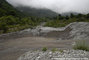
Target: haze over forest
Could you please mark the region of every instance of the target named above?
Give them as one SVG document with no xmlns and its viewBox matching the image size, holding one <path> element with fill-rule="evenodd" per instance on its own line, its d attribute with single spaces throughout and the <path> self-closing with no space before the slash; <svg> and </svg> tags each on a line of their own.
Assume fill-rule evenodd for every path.
<svg viewBox="0 0 89 60">
<path fill-rule="evenodd" d="M 61 14 L 62 13 L 70 12 L 74 12 L 78 13 L 85 14 L 89 13 L 89 0 L 7 0 L 9 3 L 16 7 L 19 6 L 25 6 L 39 9 L 49 9 L 53 11 Z"/>
</svg>

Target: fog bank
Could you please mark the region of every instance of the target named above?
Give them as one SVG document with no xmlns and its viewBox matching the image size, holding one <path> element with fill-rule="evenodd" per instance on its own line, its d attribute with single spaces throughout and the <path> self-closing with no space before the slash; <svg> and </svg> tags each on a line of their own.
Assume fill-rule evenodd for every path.
<svg viewBox="0 0 89 60">
<path fill-rule="evenodd" d="M 89 0 L 7 0 L 9 3 L 16 7 L 20 5 L 25 6 L 26 6 L 39 9 L 45 9 L 43 8 L 48 9 L 49 9 L 55 12 L 60 13 L 73 12 L 75 12 L 85 14 L 89 13 Z"/>
</svg>

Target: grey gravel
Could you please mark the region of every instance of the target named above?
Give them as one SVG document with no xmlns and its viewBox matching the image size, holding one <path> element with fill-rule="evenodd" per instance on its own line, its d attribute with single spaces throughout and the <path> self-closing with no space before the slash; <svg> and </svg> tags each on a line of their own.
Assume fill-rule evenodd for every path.
<svg viewBox="0 0 89 60">
<path fill-rule="evenodd" d="M 73 22 L 75 23 L 70 23 L 70 24 L 64 27 L 55 28 L 51 27 L 43 27 L 43 24 L 41 27 L 40 25 L 33 29 L 27 29 L 20 31 L 11 33 L 5 34 L 0 35 L 0 38 L 1 40 L 6 39 L 13 38 L 11 39 L 16 38 L 27 36 L 37 36 L 50 37 L 54 38 L 55 37 L 60 40 L 89 40 L 89 22 Z"/>
<path fill-rule="evenodd" d="M 79 60 L 83 59 L 84 60 L 89 60 L 89 52 L 84 51 L 80 50 L 63 50 L 63 52 L 59 51 L 51 52 L 53 51 L 45 51 L 47 52 L 39 51 L 30 51 L 24 54 L 17 59 L 20 60 L 60 60 L 63 59 L 61 60 L 65 59 L 63 60 L 69 59 L 67 60 L 71 59 L 72 60 L 72 59 L 77 60 L 75 59 Z"/>
</svg>

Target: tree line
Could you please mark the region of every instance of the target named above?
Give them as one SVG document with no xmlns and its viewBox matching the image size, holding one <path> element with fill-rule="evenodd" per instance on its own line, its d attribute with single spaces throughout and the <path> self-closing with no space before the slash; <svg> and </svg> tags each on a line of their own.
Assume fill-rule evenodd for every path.
<svg viewBox="0 0 89 60">
<path fill-rule="evenodd" d="M 71 13 L 68 17 L 68 15 L 64 16 L 63 17 L 60 13 L 58 16 L 54 17 L 54 19 L 52 19 L 52 20 L 47 22 L 45 25 L 46 26 L 51 27 L 55 27 L 55 28 L 59 27 L 63 27 L 69 24 L 69 23 L 76 22 L 89 22 L 89 14 L 83 15 L 85 14 L 76 14 L 76 15 Z"/>
</svg>

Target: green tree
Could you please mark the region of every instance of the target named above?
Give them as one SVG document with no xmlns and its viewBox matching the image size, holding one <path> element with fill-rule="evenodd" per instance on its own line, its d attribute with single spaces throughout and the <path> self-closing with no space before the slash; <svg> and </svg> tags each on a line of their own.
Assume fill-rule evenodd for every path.
<svg viewBox="0 0 89 60">
<path fill-rule="evenodd" d="M 70 15 L 70 18 L 74 18 L 75 16 L 72 12 Z"/>
<path fill-rule="evenodd" d="M 89 18 L 89 12 L 86 16 L 86 18 Z"/>
<path fill-rule="evenodd" d="M 84 15 L 80 14 L 79 14 L 75 17 L 80 18 Z"/>
<path fill-rule="evenodd" d="M 69 16 L 66 16 L 65 19 L 68 20 L 69 18 Z"/>
<path fill-rule="evenodd" d="M 1 23 L 0 26 L 0 30 L 3 30 L 3 33 L 6 33 L 8 31 L 8 27 L 5 23 Z"/>
<path fill-rule="evenodd" d="M 15 17 L 11 16 L 4 16 L 0 18 L 0 22 L 2 23 L 6 23 L 8 25 L 16 25 L 17 23 L 17 19 Z"/>
</svg>

